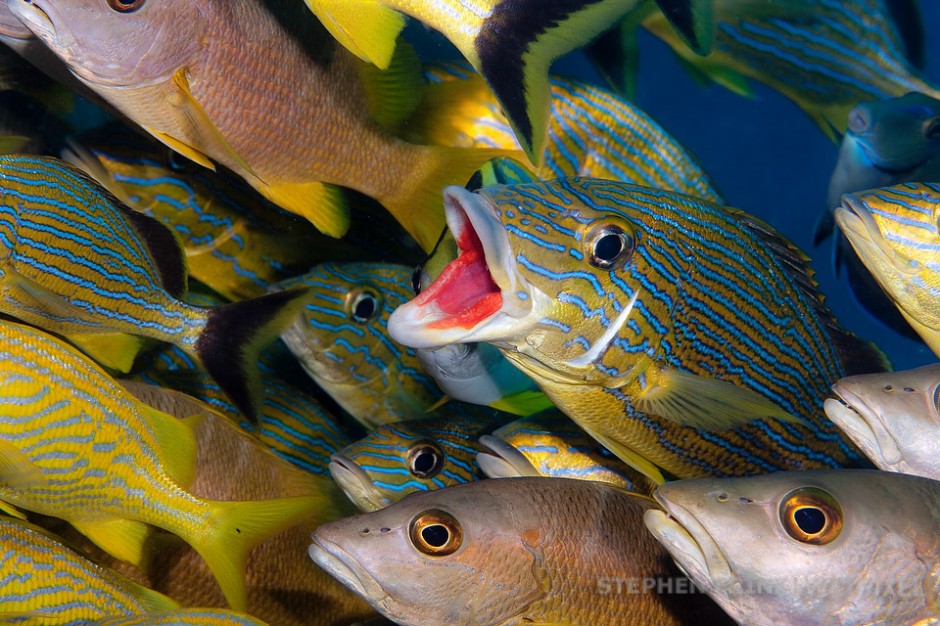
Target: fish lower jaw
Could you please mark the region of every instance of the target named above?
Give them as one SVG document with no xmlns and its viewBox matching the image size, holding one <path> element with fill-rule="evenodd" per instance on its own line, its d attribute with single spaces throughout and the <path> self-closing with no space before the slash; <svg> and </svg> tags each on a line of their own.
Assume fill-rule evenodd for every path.
<svg viewBox="0 0 940 626">
<path fill-rule="evenodd" d="M 371 605 L 381 604 L 388 596 L 378 583 L 361 568 L 355 569 L 346 563 L 346 560 L 354 562 L 353 558 L 335 544 L 314 534 L 312 538 L 313 542 L 308 548 L 308 554 L 313 562 Z"/>
<path fill-rule="evenodd" d="M 847 434 L 852 440 L 874 464 L 885 471 L 898 471 L 903 458 L 893 438 L 882 428 L 877 429 L 884 434 L 880 438 L 873 424 L 879 420 L 874 412 L 863 405 L 859 399 L 842 396 L 848 393 L 843 391 L 838 399 L 830 398 L 824 401 L 824 410 L 828 418 Z"/>
<path fill-rule="evenodd" d="M 918 268 L 911 264 L 911 260 L 890 246 L 887 242 L 870 213 L 857 198 L 850 194 L 846 194 L 843 199 L 844 205 L 835 209 L 834 219 L 864 264 L 874 275 L 880 284 L 890 291 L 889 287 L 885 282 L 903 277 L 912 277 L 918 273 Z M 890 273 L 884 270 L 891 267 Z"/>
<path fill-rule="evenodd" d="M 334 454 L 328 466 L 331 475 L 336 482 L 344 492 L 349 500 L 361 511 L 370 512 L 383 508 L 391 503 L 378 492 L 370 478 L 356 463 L 341 455 Z"/>
<path fill-rule="evenodd" d="M 666 547 L 678 566 L 691 580 L 704 589 L 723 593 L 733 588 L 737 581 L 731 570 L 728 560 L 706 529 L 689 513 L 679 506 L 672 503 L 665 503 L 654 493 L 654 499 L 667 510 L 649 509 L 644 515 L 644 522 L 652 534 Z"/>
</svg>

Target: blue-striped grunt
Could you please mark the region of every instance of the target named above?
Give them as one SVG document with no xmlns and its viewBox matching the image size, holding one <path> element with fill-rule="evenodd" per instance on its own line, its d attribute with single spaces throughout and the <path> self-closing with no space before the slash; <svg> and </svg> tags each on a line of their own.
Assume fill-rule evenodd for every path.
<svg viewBox="0 0 940 626">
<path fill-rule="evenodd" d="M 307 274 L 280 283 L 274 287 L 280 289 L 306 288 L 310 294 L 301 313 L 282 334 L 282 338 L 312 378 L 341 406 L 368 429 L 382 424 L 422 417 L 443 395 L 432 379 L 422 369 L 414 350 L 396 343 L 388 334 L 387 321 L 393 310 L 412 296 L 412 269 L 402 265 L 379 263 L 326 263 L 315 267 Z"/>
<path fill-rule="evenodd" d="M 265 622 L 250 615 L 222 609 L 200 608 L 186 608 L 173 611 L 166 611 L 137 616 L 113 617 L 84 622 L 79 626 L 267 626 Z M 31 623 L 27 621 L 27 626 Z"/>
<path fill-rule="evenodd" d="M 24 521 L 0 515 L 0 568 L 5 574 L 0 580 L 0 621 L 7 621 L 3 615 L 21 616 L 40 615 L 42 624 L 62 624 L 96 619 L 112 615 L 131 615 L 176 609 L 179 605 L 168 597 L 144 587 L 115 572 L 93 562 L 66 546 L 64 542 L 47 531 Z"/>
<path fill-rule="evenodd" d="M 666 476 L 753 474 L 778 470 L 853 466 L 865 459 L 821 413 L 830 384 L 847 374 L 885 368 L 882 354 L 841 327 L 825 306 L 804 255 L 768 225 L 744 213 L 681 194 L 596 179 L 571 178 L 531 184 L 484 187 L 473 193 L 453 186 L 444 191 L 446 218 L 462 252 L 440 277 L 411 302 L 397 309 L 388 322 L 393 338 L 409 346 L 428 347 L 463 341 L 490 341 L 535 381 L 556 405 L 624 461 L 661 483 Z"/>
<path fill-rule="evenodd" d="M 940 355 L 940 235 L 937 230 L 940 201 L 940 183 L 905 183 L 882 189 L 875 189 L 842 196 L 842 205 L 835 210 L 835 220 L 862 262 L 911 326 L 936 355 Z"/>
<path fill-rule="evenodd" d="M 157 221 L 129 209 L 75 167 L 52 157 L 0 156 L 0 265 L 2 292 L 0 311 L 64 336 L 108 367 L 126 372 L 147 338 L 176 344 L 201 363 L 248 418 L 255 417 L 258 389 L 257 354 L 265 343 L 273 340 L 299 308 L 301 291 L 287 291 L 213 308 L 194 307 L 180 300 L 186 290 L 186 267 L 181 249 L 171 232 Z"/>
<path fill-rule="evenodd" d="M 439 411 L 447 416 L 382 425 L 360 440 L 351 444 L 334 456 L 330 464 L 331 473 L 353 503 L 362 511 L 374 511 L 396 502 L 410 493 L 438 489 L 475 480 L 479 477 L 474 458 L 481 449 L 477 439 L 505 422 L 504 417 L 496 414 Z"/>
<path fill-rule="evenodd" d="M 516 476 L 542 476 L 600 481 L 631 491 L 650 494 L 657 486 L 650 479 L 623 462 L 601 445 L 558 409 L 551 409 L 516 420 L 480 437 L 481 452 L 475 457 L 481 470 L 488 478 L 500 478 Z"/>
<path fill-rule="evenodd" d="M 153 556 L 151 538 L 153 527 L 169 530 L 195 549 L 213 572 L 233 609 L 242 610 L 246 603 L 244 573 L 248 552 L 261 541 L 309 517 L 322 503 L 316 496 L 253 502 L 220 502 L 197 497 L 186 490 L 195 478 L 197 449 L 194 430 L 203 418 L 177 419 L 136 400 L 100 368 L 65 343 L 39 330 L 5 321 L 0 324 L 0 359 L 4 364 L 0 385 L 0 403 L 4 420 L 0 421 L 0 500 L 17 507 L 66 520 L 109 553 L 145 568 Z"/>
</svg>

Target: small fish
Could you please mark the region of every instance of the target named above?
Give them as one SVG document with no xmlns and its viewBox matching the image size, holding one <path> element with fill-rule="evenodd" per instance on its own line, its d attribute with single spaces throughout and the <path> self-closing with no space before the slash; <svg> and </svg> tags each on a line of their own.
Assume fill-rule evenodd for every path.
<svg viewBox="0 0 940 626">
<path fill-rule="evenodd" d="M 684 571 L 740 624 L 757 626 L 858 625 L 906 626 L 937 623 L 940 616 L 936 575 L 940 552 L 937 529 L 940 524 L 940 483 L 920 477 L 872 470 L 841 470 L 833 471 L 788 472 L 743 478 L 681 480 L 659 487 L 654 497 L 666 512 L 653 509 L 646 512 L 645 523 L 654 536 L 666 547 Z"/>
<path fill-rule="evenodd" d="M 313 535 L 310 557 L 392 621 L 405 626 L 425 624 L 521 626 L 527 624 L 553 624 L 604 626 L 720 624 L 731 623 L 702 593 L 695 593 L 642 526 L 643 511 L 651 505 L 648 498 L 597 482 L 548 478 L 511 478 L 479 481 L 413 495 L 387 508 L 320 526 Z M 660 591 L 668 584 L 670 590 L 682 585 L 690 593 L 670 594 Z"/>
<path fill-rule="evenodd" d="M 68 139 L 61 158 L 83 169 L 128 206 L 161 222 L 177 235 L 183 247 L 190 275 L 230 300 L 239 300 L 263 295 L 271 284 L 302 273 L 316 263 L 354 257 L 355 247 L 324 237 L 310 223 L 266 200 L 238 177 L 225 170 L 213 172 L 186 159 L 163 145 L 123 124 L 112 122 Z"/>
<path fill-rule="evenodd" d="M 558 410 L 547 410 L 506 424 L 479 439 L 482 450 L 475 459 L 484 475 L 490 478 L 502 478 L 516 476 L 542 476 L 600 481 L 636 493 L 651 494 L 656 485 L 650 479 L 624 463 L 601 445 L 570 419 Z"/>
<path fill-rule="evenodd" d="M 200 416 L 179 420 L 136 400 L 100 368 L 65 343 L 38 330 L 7 321 L 0 324 L 0 359 L 4 364 L 0 385 L 0 403 L 4 420 L 0 421 L 0 499 L 12 506 L 64 519 L 112 555 L 145 568 L 152 557 L 150 541 L 152 526 L 172 532 L 198 551 L 218 580 L 230 605 L 238 611 L 246 607 L 244 572 L 248 552 L 261 541 L 300 522 L 322 503 L 315 497 L 249 502 L 220 502 L 200 498 L 187 491 L 195 476 L 197 451 L 194 430 Z"/>
<path fill-rule="evenodd" d="M 111 615 L 128 615 L 176 609 L 179 605 L 170 598 L 146 588 L 80 555 L 46 530 L 24 521 L 0 515 L 0 569 L 6 573 L 0 581 L 0 621 L 4 621 L 3 614 L 16 615 L 42 614 L 43 623 L 73 623 L 79 620 L 93 620 Z"/>
<path fill-rule="evenodd" d="M 226 610 L 202 608 L 189 608 L 173 611 L 167 611 L 138 616 L 112 617 L 82 623 L 81 626 L 219 626 L 225 625 L 240 626 L 267 626 L 265 622 L 249 615 Z"/>
<path fill-rule="evenodd" d="M 892 0 L 858 0 L 851 2 L 836 0 L 796 0 L 748 5 L 748 11 L 742 11 L 740 0 L 714 0 L 713 7 L 716 23 L 714 47 L 706 57 L 689 54 L 684 44 L 661 17 L 652 12 L 642 25 L 668 43 L 685 63 L 699 73 L 739 94 L 749 95 L 748 77 L 760 81 L 794 101 L 833 139 L 846 130 L 849 111 L 859 103 L 900 96 L 913 91 L 940 97 L 940 90 L 926 80 L 908 59 L 908 47 L 902 35 L 907 29 L 898 25 L 889 6 Z"/>
<path fill-rule="evenodd" d="M 387 321 L 393 310 L 412 296 L 411 269 L 405 266 L 379 263 L 326 263 L 313 268 L 308 274 L 277 284 L 276 289 L 306 288 L 310 294 L 301 313 L 282 334 L 282 338 L 311 377 L 342 407 L 367 428 L 375 428 L 381 424 L 419 418 L 442 397 L 442 392 L 422 369 L 414 350 L 398 344 L 388 336 Z"/>
<path fill-rule="evenodd" d="M 940 365 L 930 365 L 908 371 L 853 376 L 840 379 L 832 386 L 836 399 L 827 399 L 824 406 L 827 416 L 850 436 L 859 448 L 882 470 L 918 475 L 940 480 L 940 408 L 937 403 L 940 393 Z"/>
<path fill-rule="evenodd" d="M 54 158 L 13 155 L 0 156 L 0 311 L 66 337 L 107 367 L 126 373 L 146 339 L 171 342 L 185 350 L 206 368 L 244 414 L 252 420 L 257 412 L 259 377 L 255 363 L 260 347 L 273 340 L 299 308 L 302 291 L 289 291 L 213 308 L 194 307 L 180 300 L 186 290 L 186 266 L 179 245 L 170 231 L 155 220 L 128 209 L 74 166 Z"/>
<path fill-rule="evenodd" d="M 547 6 L 538 0 L 477 0 L 469 3 L 458 0 L 435 0 L 419 3 L 408 0 L 369 0 L 354 6 L 343 0 L 306 0 L 308 5 L 329 30 L 344 46 L 362 59 L 383 68 L 389 65 L 397 37 L 404 25 L 402 12 L 443 33 L 486 81 L 511 124 L 520 143 L 534 163 L 542 154 L 549 117 L 548 69 L 555 59 L 586 44 L 620 18 L 635 11 L 641 3 L 636 0 L 568 0 Z M 709 49 L 711 37 L 711 3 L 703 0 L 655 0 L 664 16 L 686 42 L 700 55 Z M 368 10 L 371 20 L 362 20 L 362 12 Z"/>
<path fill-rule="evenodd" d="M 330 472 L 352 502 L 362 511 L 374 511 L 385 507 L 414 492 L 429 491 L 476 480 L 479 475 L 474 459 L 481 449 L 477 441 L 479 437 L 506 422 L 502 416 L 481 414 L 465 415 L 458 413 L 441 418 L 433 418 L 388 424 L 378 427 L 363 439 L 351 444 L 333 456 L 330 465 Z"/>
<path fill-rule="evenodd" d="M 937 207 L 940 200 L 940 183 L 905 183 L 890 187 L 843 195 L 841 206 L 835 209 L 834 219 L 862 262 L 911 326 L 936 355 L 940 355 L 940 276 L 937 269 L 940 258 L 940 236 L 937 231 Z"/>
<path fill-rule="evenodd" d="M 421 348 L 468 341 L 488 341 L 537 382 L 549 399 L 620 458 L 660 483 L 670 476 L 739 475 L 781 470 L 853 466 L 866 460 L 821 413 L 831 383 L 847 374 L 885 369 L 884 355 L 842 328 L 823 303 L 804 254 L 766 224 L 742 212 L 680 194 L 597 179 L 570 178 L 531 184 L 483 187 L 472 193 L 454 186 L 443 191 L 447 221 L 462 251 L 433 284 L 391 316 L 388 326 L 394 340 Z"/>
<path fill-rule="evenodd" d="M 438 192 L 445 184 L 463 184 L 484 161 L 506 152 L 409 145 L 389 132 L 405 118 L 421 94 L 418 57 L 403 43 L 385 73 L 360 61 L 337 44 L 304 6 L 292 0 L 212 0 L 195 5 L 187 0 L 107 2 L 103 0 L 21 0 L 8 6 L 93 91 L 159 140 L 197 163 L 213 168 L 216 162 L 234 171 L 270 201 L 311 221 L 321 232 L 337 238 L 349 229 L 348 199 L 340 187 L 351 188 L 378 200 L 427 251 L 443 228 Z"/>
</svg>

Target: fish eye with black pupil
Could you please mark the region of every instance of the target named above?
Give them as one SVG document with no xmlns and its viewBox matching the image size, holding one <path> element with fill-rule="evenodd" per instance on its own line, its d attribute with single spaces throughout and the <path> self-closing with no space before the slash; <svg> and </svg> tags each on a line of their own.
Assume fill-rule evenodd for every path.
<svg viewBox="0 0 940 626">
<path fill-rule="evenodd" d="M 453 553 L 459 549 L 463 541 L 462 529 L 458 521 L 450 514 L 435 508 L 421 513 L 412 520 L 409 530 L 409 535 L 413 546 L 420 552 L 429 556 L 446 556 Z"/>
<path fill-rule="evenodd" d="M 837 502 L 831 495 L 821 489 L 810 487 L 806 487 L 790 492 L 781 502 L 779 513 L 781 522 L 788 535 L 799 542 L 812 545 L 825 545 L 836 539 L 841 532 L 843 523 L 842 511 Z"/>
<path fill-rule="evenodd" d="M 131 13 L 136 11 L 143 7 L 147 0 L 108 0 L 108 5 L 114 10 L 121 13 Z"/>
<path fill-rule="evenodd" d="M 379 304 L 378 297 L 370 291 L 366 290 L 357 290 L 351 293 L 349 309 L 349 315 L 355 322 L 364 323 L 375 317 L 379 310 Z"/>
<path fill-rule="evenodd" d="M 428 442 L 422 442 L 411 447 L 408 452 L 407 457 L 408 470 L 414 476 L 418 478 L 430 478 L 438 474 L 443 468 L 443 455 L 439 447 L 432 443 Z"/>
<path fill-rule="evenodd" d="M 600 269 L 614 269 L 623 265 L 632 257 L 636 244 L 635 236 L 619 225 L 604 223 L 593 227 L 588 233 L 584 240 L 585 254 L 591 265 Z"/>
</svg>

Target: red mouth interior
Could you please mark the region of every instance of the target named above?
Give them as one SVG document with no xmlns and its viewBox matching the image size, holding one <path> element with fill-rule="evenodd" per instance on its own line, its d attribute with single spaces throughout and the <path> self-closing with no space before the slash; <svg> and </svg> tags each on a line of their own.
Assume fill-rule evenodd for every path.
<svg viewBox="0 0 940 626">
<path fill-rule="evenodd" d="M 450 328 L 455 327 L 470 328 L 499 310 L 502 305 L 501 291 L 492 278 L 486 264 L 482 243 L 468 220 L 457 242 L 461 251 L 458 257 L 446 266 L 439 277 L 423 292 L 416 299 L 416 304 L 423 306 L 433 300 L 447 317 L 428 324 L 429 328 Z"/>
</svg>

